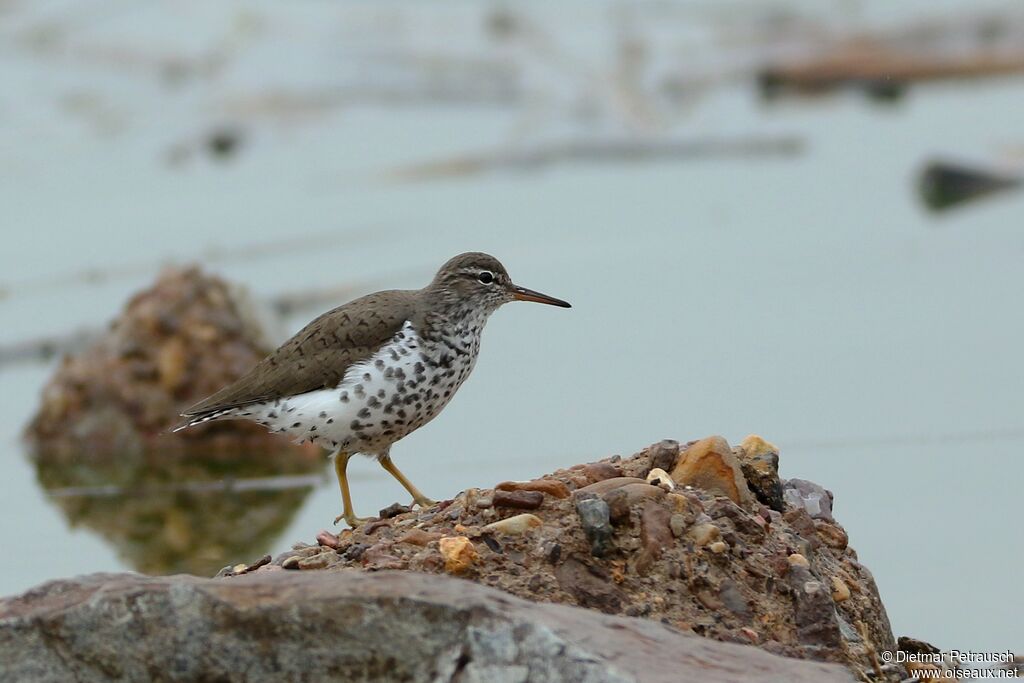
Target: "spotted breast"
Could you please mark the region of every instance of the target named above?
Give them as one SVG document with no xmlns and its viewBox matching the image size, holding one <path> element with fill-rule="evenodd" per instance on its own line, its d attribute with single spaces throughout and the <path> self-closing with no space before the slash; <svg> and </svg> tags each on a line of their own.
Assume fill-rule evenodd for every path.
<svg viewBox="0 0 1024 683">
<path fill-rule="evenodd" d="M 406 321 L 398 332 L 370 358 L 349 367 L 340 383 L 335 388 L 321 389 L 234 409 L 229 416 L 249 418 L 275 431 L 292 435 L 298 441 L 308 440 L 326 448 L 371 454 L 385 454 L 392 444 L 428 422 L 439 414 L 471 372 L 479 350 L 479 334 L 472 334 L 468 325 L 464 335 L 444 336 L 433 339 L 421 337 L 411 321 Z"/>
</svg>

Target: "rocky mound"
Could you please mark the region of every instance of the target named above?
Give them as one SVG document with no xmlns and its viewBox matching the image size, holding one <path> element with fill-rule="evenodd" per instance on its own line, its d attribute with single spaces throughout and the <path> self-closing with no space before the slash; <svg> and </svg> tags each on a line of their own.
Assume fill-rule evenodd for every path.
<svg viewBox="0 0 1024 683">
<path fill-rule="evenodd" d="M 859 563 L 845 531 L 831 516 L 831 494 L 811 482 L 778 480 L 776 448 L 755 436 L 733 449 L 719 436 L 680 446 L 667 440 L 626 459 L 616 457 L 559 471 L 533 481 L 500 483 L 492 489 L 471 489 L 430 509 L 413 511 L 395 505 L 358 530 L 319 534 L 316 545 L 298 544 L 294 550 L 248 567 L 225 568 L 223 576 L 286 570 L 365 570 L 402 569 L 460 576 L 533 601 L 583 606 L 616 615 L 639 616 L 716 640 L 752 644 L 775 654 L 843 663 L 864 678 L 885 679 L 875 652 L 896 649 L 892 632 L 870 571 Z"/>
<path fill-rule="evenodd" d="M 363 573 L 350 571 L 339 575 L 326 572 L 248 576 L 226 581 L 186 577 L 146 578 L 135 575 L 96 575 L 49 583 L 20 597 L 0 600 L 0 679 L 41 683 L 73 681 L 384 681 L 477 683 L 606 683 L 698 681 L 705 683 L 852 683 L 850 673 L 837 666 L 792 660 L 745 647 L 685 635 L 658 622 L 609 616 L 565 606 L 532 604 L 489 588 L 453 579 L 406 572 Z"/>
<path fill-rule="evenodd" d="M 169 435 L 165 431 L 177 421 L 180 410 L 230 383 L 273 350 L 248 298 L 219 278 L 203 274 L 198 268 L 166 269 L 152 287 L 133 296 L 104 337 L 82 353 L 66 358 L 44 390 L 40 409 L 28 427 L 27 435 L 38 457 L 80 459 L 83 454 L 100 461 L 113 455 L 122 460 L 154 448 L 165 450 L 201 444 L 206 455 L 228 452 L 291 448 L 286 440 L 268 434 L 263 428 L 245 421 L 222 422 Z"/>
</svg>

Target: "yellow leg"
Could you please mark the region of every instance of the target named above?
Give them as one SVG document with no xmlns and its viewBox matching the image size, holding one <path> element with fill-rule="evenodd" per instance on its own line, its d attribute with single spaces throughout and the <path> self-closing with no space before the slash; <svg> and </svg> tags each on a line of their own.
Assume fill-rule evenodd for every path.
<svg viewBox="0 0 1024 683">
<path fill-rule="evenodd" d="M 341 452 L 337 452 L 334 459 L 335 468 L 339 483 L 343 502 L 343 513 L 334 519 L 335 525 L 343 518 L 350 526 L 354 528 L 368 521 L 370 518 L 360 518 L 355 515 L 353 508 L 346 474 L 347 464 L 352 454 Z"/>
<path fill-rule="evenodd" d="M 423 495 L 404 475 L 392 462 L 389 455 L 384 455 L 378 459 L 381 466 L 389 473 L 412 495 L 415 502 L 423 508 L 429 507 L 435 504 L 435 502 Z"/>
</svg>

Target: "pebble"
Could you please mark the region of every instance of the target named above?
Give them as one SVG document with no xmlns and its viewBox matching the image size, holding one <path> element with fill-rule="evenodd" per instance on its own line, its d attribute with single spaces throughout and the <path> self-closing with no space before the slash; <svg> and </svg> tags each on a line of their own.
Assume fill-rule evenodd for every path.
<svg viewBox="0 0 1024 683">
<path fill-rule="evenodd" d="M 640 484 L 647 485 L 645 480 L 635 477 L 628 477 L 617 476 L 608 478 L 586 486 L 577 490 L 576 494 L 587 493 L 593 493 L 601 495 L 615 489 L 623 487 L 629 484 Z"/>
<path fill-rule="evenodd" d="M 757 435 L 752 434 L 744 438 L 740 445 L 746 454 L 748 458 L 754 458 L 758 456 L 770 453 L 778 454 L 779 450 L 776 446 Z"/>
<path fill-rule="evenodd" d="M 645 482 L 640 481 L 638 482 L 625 485 L 611 491 L 602 496 L 607 503 L 613 497 L 623 496 L 624 503 L 627 508 L 631 508 L 638 503 L 651 499 L 663 498 L 666 494 L 664 490 L 657 486 L 653 486 Z"/>
<path fill-rule="evenodd" d="M 536 491 L 560 499 L 568 498 L 570 494 L 568 487 L 560 481 L 553 479 L 539 479 L 530 481 L 518 482 L 508 481 L 499 483 L 494 489 L 504 491 Z"/>
<path fill-rule="evenodd" d="M 397 543 L 403 543 L 420 546 L 425 546 L 431 542 L 440 539 L 442 535 L 436 532 L 427 532 L 418 528 L 413 528 L 397 539 Z"/>
<path fill-rule="evenodd" d="M 298 561 L 297 567 L 302 570 L 315 569 L 322 569 L 328 567 L 332 560 L 336 561 L 338 558 L 337 553 L 331 551 L 318 554 L 311 557 L 303 558 Z"/>
<path fill-rule="evenodd" d="M 376 532 L 379 528 L 390 528 L 392 525 L 391 521 L 384 519 L 378 519 L 378 520 L 365 524 L 360 530 L 364 535 L 369 536 Z"/>
<path fill-rule="evenodd" d="M 529 513 L 523 513 L 491 523 L 483 527 L 482 531 L 492 533 L 500 533 L 514 535 L 522 534 L 532 529 L 542 526 L 543 523 L 541 519 L 534 515 Z"/>
<path fill-rule="evenodd" d="M 299 569 L 300 558 L 296 556 L 289 556 L 282 564 L 283 569 Z"/>
<path fill-rule="evenodd" d="M 810 564 L 806 557 L 798 553 L 794 553 L 788 556 L 788 563 L 792 566 L 798 566 L 802 567 L 809 568 Z"/>
<path fill-rule="evenodd" d="M 650 465 L 652 469 L 660 469 L 667 472 L 674 468 L 679 454 L 679 443 L 674 440 L 663 440 L 648 448 L 650 459 Z"/>
<path fill-rule="evenodd" d="M 687 535 L 697 546 L 703 546 L 719 539 L 721 531 L 717 526 L 711 523 L 701 523 L 692 527 Z"/>
<path fill-rule="evenodd" d="M 674 511 L 677 513 L 684 513 L 689 511 L 690 505 L 689 499 L 687 497 L 677 493 L 669 493 L 667 499 L 672 503 Z"/>
<path fill-rule="evenodd" d="M 663 548 L 673 546 L 674 538 L 670 528 L 671 513 L 656 502 L 648 501 L 643 507 L 641 514 L 641 524 L 640 539 L 645 549 L 655 558 L 659 557 Z"/>
<path fill-rule="evenodd" d="M 381 542 L 372 546 L 365 551 L 360 558 L 364 568 L 371 570 L 396 569 L 402 569 L 406 567 L 401 559 L 390 552 L 391 546 L 385 542 Z"/>
<path fill-rule="evenodd" d="M 337 549 L 340 544 L 340 540 L 338 536 L 326 530 L 321 530 L 316 536 L 317 543 L 321 546 Z"/>
<path fill-rule="evenodd" d="M 730 498 L 734 502 L 745 507 L 753 507 L 756 501 L 742 474 L 739 462 L 724 438 L 720 436 L 712 436 L 694 443 L 681 453 L 678 462 L 670 475 L 676 484 L 698 488 Z"/>
<path fill-rule="evenodd" d="M 442 537 L 439 541 L 439 549 L 444 560 L 444 566 L 446 571 L 453 574 L 463 573 L 471 567 L 478 558 L 477 552 L 472 542 L 464 536 L 456 536 L 452 537 Z"/>
<path fill-rule="evenodd" d="M 740 616 L 750 616 L 750 606 L 736 582 L 729 580 L 725 580 L 720 587 L 719 592 L 719 597 L 727 609 Z"/>
<path fill-rule="evenodd" d="M 582 473 L 589 482 L 598 482 L 612 478 L 621 477 L 621 469 L 609 463 L 604 463 L 599 462 L 586 464 L 581 469 Z"/>
<path fill-rule="evenodd" d="M 511 491 L 499 490 L 494 492 L 493 497 L 493 507 L 507 507 L 519 509 L 533 510 L 539 508 L 543 504 L 544 494 L 539 491 L 521 490 Z"/>
<path fill-rule="evenodd" d="M 814 520 L 814 524 L 817 534 L 825 544 L 830 547 L 842 550 L 848 546 L 848 535 L 842 528 L 837 525 L 831 524 L 822 520 Z"/>
<path fill-rule="evenodd" d="M 728 549 L 728 545 L 722 541 L 716 541 L 709 544 L 708 547 L 710 551 L 716 554 L 720 554 L 724 553 Z"/>
<path fill-rule="evenodd" d="M 601 498 L 608 507 L 610 520 L 616 524 L 620 524 L 628 520 L 630 513 L 630 507 L 627 494 L 621 489 L 616 489 L 605 494 Z M 587 494 L 586 495 L 591 496 L 594 494 Z"/>
<path fill-rule="evenodd" d="M 811 481 L 799 479 L 789 479 L 783 483 L 784 491 L 783 495 L 786 504 L 793 507 L 804 509 L 811 518 L 834 522 L 832 515 L 832 495 L 823 487 Z"/>
<path fill-rule="evenodd" d="M 648 474 L 646 478 L 647 483 L 661 488 L 667 492 L 673 491 L 676 485 L 666 471 L 660 468 L 653 468 Z"/>
<path fill-rule="evenodd" d="M 677 512 L 671 515 L 669 525 L 670 523 L 670 528 L 674 536 L 678 538 L 683 536 L 687 526 L 687 517 L 683 514 Z"/>
<path fill-rule="evenodd" d="M 393 504 L 379 511 L 379 518 L 382 520 L 389 519 L 396 516 L 410 512 L 411 512 L 411 507 L 397 503 L 393 503 Z"/>
<path fill-rule="evenodd" d="M 610 548 L 614 532 L 610 524 L 611 512 L 609 505 L 603 500 L 596 497 L 584 497 L 577 500 L 575 508 L 585 535 L 590 544 L 591 554 L 596 557 L 604 557 Z"/>
<path fill-rule="evenodd" d="M 739 456 L 742 472 L 749 486 L 758 500 L 769 508 L 780 512 L 784 510 L 783 488 L 778 474 L 779 458 L 778 453 L 759 446 L 753 451 L 749 451 L 742 446 L 736 451 Z"/>
<path fill-rule="evenodd" d="M 832 598 L 837 603 L 843 602 L 849 599 L 851 594 L 850 589 L 842 579 L 836 576 L 832 577 Z"/>
</svg>

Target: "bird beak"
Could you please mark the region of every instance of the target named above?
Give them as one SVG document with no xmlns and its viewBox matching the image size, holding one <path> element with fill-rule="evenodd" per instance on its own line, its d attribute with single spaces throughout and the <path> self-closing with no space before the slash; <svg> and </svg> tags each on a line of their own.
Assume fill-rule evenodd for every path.
<svg viewBox="0 0 1024 683">
<path fill-rule="evenodd" d="M 542 303 L 571 309 L 571 305 L 567 302 L 526 288 L 513 285 L 511 288 L 513 298 L 520 301 L 526 301 Z"/>
</svg>

